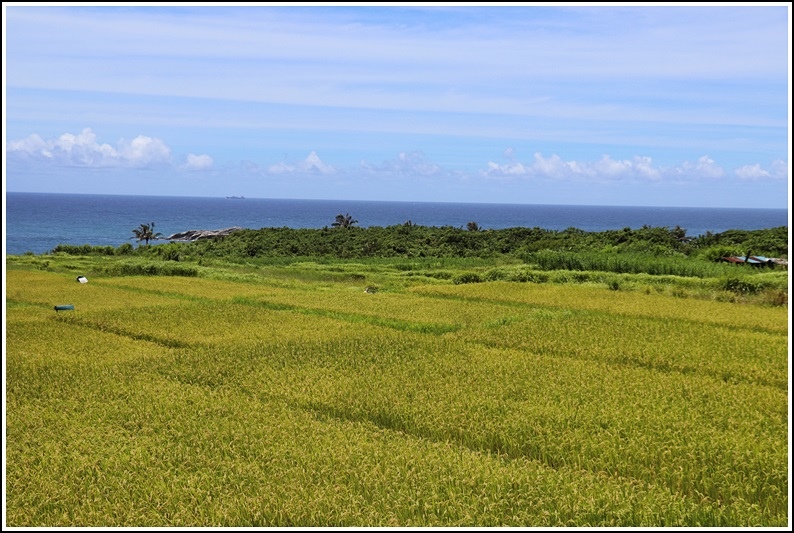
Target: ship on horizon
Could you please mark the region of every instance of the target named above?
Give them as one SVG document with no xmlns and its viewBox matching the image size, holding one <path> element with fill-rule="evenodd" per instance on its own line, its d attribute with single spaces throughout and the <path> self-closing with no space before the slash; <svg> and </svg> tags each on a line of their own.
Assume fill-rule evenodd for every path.
<svg viewBox="0 0 794 533">
<path fill-rule="evenodd" d="M 227 199 L 245 199 L 245 197 L 243 196 L 226 196 Z"/>
</svg>

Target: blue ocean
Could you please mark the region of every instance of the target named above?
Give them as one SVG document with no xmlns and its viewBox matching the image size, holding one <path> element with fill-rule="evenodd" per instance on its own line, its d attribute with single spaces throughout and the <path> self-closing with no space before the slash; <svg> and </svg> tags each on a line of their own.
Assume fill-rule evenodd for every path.
<svg viewBox="0 0 794 533">
<path fill-rule="evenodd" d="M 731 229 L 749 230 L 788 226 L 788 209 L 772 209 L 596 206 L 363 201 L 190 197 L 100 195 L 8 192 L 6 196 L 6 225 L 4 233 L 6 254 L 18 255 L 30 252 L 41 254 L 49 252 L 59 244 L 117 246 L 126 242 L 136 244 L 131 230 L 145 223 L 155 222 L 155 231 L 167 236 L 192 229 L 209 230 L 236 226 L 253 229 L 270 227 L 311 228 L 331 227 L 337 214 L 349 214 L 363 227 L 401 224 L 409 220 L 418 225 L 465 227 L 468 222 L 476 222 L 482 229 L 500 229 L 512 227 L 537 227 L 559 231 L 572 227 L 588 231 L 601 231 L 628 227 L 634 229 L 644 226 L 685 228 L 688 236 L 722 232 Z"/>
</svg>

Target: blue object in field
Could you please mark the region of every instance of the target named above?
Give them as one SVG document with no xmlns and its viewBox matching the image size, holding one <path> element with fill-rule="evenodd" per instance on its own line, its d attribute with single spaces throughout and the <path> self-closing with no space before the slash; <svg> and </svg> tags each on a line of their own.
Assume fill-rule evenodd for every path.
<svg viewBox="0 0 794 533">
<path fill-rule="evenodd" d="M 63 305 L 58 305 L 54 306 L 55 312 L 69 310 L 74 310 L 74 305 L 70 304 L 67 304 Z"/>
</svg>

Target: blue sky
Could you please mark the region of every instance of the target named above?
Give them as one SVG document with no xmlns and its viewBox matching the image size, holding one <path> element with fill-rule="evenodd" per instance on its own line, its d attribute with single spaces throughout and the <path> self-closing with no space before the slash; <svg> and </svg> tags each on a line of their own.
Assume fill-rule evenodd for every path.
<svg viewBox="0 0 794 533">
<path fill-rule="evenodd" d="M 4 2 L 4 187 L 5 191 L 295 198 L 606 205 L 734 207 L 785 207 L 789 206 L 791 4 L 585 6 L 575 4 L 482 6 L 474 4 L 334 6 L 219 5 L 171 6 L 38 6 Z"/>
</svg>

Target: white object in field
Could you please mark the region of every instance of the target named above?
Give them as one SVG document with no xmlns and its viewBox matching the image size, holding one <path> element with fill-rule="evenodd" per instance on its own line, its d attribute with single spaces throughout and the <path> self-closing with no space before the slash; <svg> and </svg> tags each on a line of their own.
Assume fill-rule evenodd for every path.
<svg viewBox="0 0 794 533">
<path fill-rule="evenodd" d="M 84 276 L 79 276 L 76 278 L 78 282 L 83 283 L 87 283 L 88 281 L 86 277 Z"/>
</svg>

